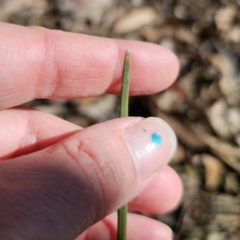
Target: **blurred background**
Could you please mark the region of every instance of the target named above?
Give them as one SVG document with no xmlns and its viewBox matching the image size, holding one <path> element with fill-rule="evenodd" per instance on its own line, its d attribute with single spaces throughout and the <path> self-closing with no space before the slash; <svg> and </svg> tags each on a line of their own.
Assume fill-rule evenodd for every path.
<svg viewBox="0 0 240 240">
<path fill-rule="evenodd" d="M 130 116 L 159 116 L 169 123 L 176 132 L 179 142 L 178 148 L 172 160 L 171 165 L 180 175 L 184 185 L 185 193 L 181 206 L 172 213 L 163 216 L 151 215 L 151 217 L 163 221 L 171 227 L 177 240 L 240 240 L 240 79 L 239 75 L 240 57 L 240 0 L 120 0 L 0 0 L 0 21 L 23 25 L 39 25 L 47 28 L 107 37 L 145 41 L 160 44 L 176 53 L 180 61 L 181 69 L 180 74 L 175 84 L 165 91 L 151 96 L 132 97 L 130 103 Z M 118 117 L 118 97 L 111 95 L 107 95 L 99 97 L 86 99 L 62 100 L 37 100 L 24 104 L 52 114 L 84 127 L 103 121 Z"/>
</svg>

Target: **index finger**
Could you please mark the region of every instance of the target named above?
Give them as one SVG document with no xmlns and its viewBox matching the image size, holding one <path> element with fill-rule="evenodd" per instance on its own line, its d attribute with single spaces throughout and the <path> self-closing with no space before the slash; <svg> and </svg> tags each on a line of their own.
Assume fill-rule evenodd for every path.
<svg viewBox="0 0 240 240">
<path fill-rule="evenodd" d="M 176 78 L 178 71 L 178 62 L 174 54 L 168 50 L 154 44 L 132 41 L 117 40 L 59 31 L 35 27 L 23 27 L 5 23 L 0 23 L 0 29 L 1 33 L 0 38 L 0 109 L 18 105 L 36 98 L 67 98 L 88 97 L 100 95 L 104 93 L 109 93 L 118 94 L 120 90 L 123 62 L 126 50 L 131 51 L 132 65 L 132 75 L 130 90 L 131 95 L 149 94 L 157 92 L 162 90 L 169 86 Z"/>
</svg>

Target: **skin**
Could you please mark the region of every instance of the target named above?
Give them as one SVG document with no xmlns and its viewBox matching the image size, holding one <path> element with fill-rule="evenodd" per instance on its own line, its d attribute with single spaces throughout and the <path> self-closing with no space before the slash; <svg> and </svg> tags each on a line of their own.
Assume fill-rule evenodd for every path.
<svg viewBox="0 0 240 240">
<path fill-rule="evenodd" d="M 132 63 L 131 95 L 152 94 L 163 90 L 172 84 L 178 73 L 178 61 L 171 52 L 159 46 L 147 43 L 108 39 L 44 29 L 37 27 L 23 27 L 0 22 L 0 111 L 0 193 L 0 239 L 16 240 L 23 239 L 55 240 L 116 239 L 116 210 L 130 200 L 131 209 L 157 214 L 167 213 L 179 204 L 182 194 L 182 184 L 177 174 L 168 166 L 163 166 L 161 171 L 148 179 L 138 181 L 129 153 L 122 142 L 121 134 L 123 130 L 140 119 L 131 117 L 113 120 L 98 124 L 85 129 L 51 115 L 35 110 L 16 107 L 21 104 L 37 98 L 75 98 L 96 96 L 106 93 L 119 94 L 124 56 L 127 48 L 131 53 Z M 129 214 L 128 221 L 128 239 L 171 239 L 171 233 L 168 227 L 161 223 L 146 217 Z M 99 164 L 106 160 L 104 167 Z M 138 229 L 147 229 L 144 233 Z M 128 169 L 124 173 L 121 169 Z"/>
</svg>

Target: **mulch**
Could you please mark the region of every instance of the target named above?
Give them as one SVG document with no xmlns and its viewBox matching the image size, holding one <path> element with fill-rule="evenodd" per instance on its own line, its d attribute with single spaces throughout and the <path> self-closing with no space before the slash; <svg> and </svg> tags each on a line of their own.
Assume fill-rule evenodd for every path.
<svg viewBox="0 0 240 240">
<path fill-rule="evenodd" d="M 82 0 L 39 0 L 35 1 L 21 0 L 16 1 L 0 0 L 0 20 L 22 25 L 39 25 L 47 28 L 107 37 L 145 41 L 160 44 L 172 50 L 179 57 L 181 69 L 178 79 L 169 89 L 151 96 L 137 97 L 132 97 L 130 101 L 130 115 L 135 116 L 159 116 L 169 123 L 176 132 L 179 142 L 177 150 L 170 165 L 178 172 L 183 182 L 185 191 L 182 204 L 172 213 L 162 216 L 154 215 L 150 216 L 168 224 L 173 230 L 176 240 L 195 240 L 199 239 L 216 240 L 240 240 L 240 93 L 240 79 L 239 75 L 240 55 L 240 1 L 222 0 L 203 0 L 199 1 L 187 0 L 133 0 L 129 1 L 99 0 L 86 1 Z M 24 104 L 44 111 L 48 112 L 84 127 L 103 121 L 118 117 L 118 97 L 109 95 L 86 99 L 48 100 L 40 99 Z"/>
</svg>

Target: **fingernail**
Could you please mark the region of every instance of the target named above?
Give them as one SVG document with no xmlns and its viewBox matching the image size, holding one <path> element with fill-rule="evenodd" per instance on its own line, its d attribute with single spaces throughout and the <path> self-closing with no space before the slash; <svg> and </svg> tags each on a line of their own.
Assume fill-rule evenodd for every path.
<svg viewBox="0 0 240 240">
<path fill-rule="evenodd" d="M 153 117 L 149 117 L 151 118 L 144 119 L 125 129 L 123 133 L 123 138 L 132 157 L 139 179 L 147 178 L 154 174 L 158 171 L 165 165 L 166 165 L 172 156 L 176 148 L 177 143 L 175 134 L 169 125 L 161 119 Z"/>
</svg>

